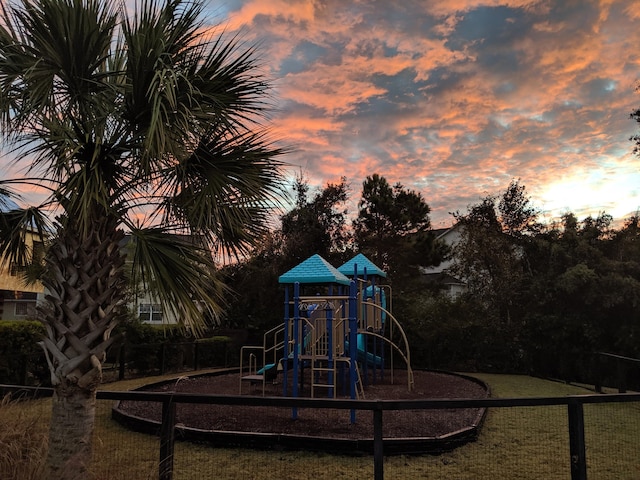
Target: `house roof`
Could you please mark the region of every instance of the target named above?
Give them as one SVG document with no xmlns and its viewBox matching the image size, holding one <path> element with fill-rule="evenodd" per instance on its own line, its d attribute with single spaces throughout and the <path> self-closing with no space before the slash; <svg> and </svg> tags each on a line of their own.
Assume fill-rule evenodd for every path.
<svg viewBox="0 0 640 480">
<path fill-rule="evenodd" d="M 445 272 L 438 272 L 432 273 L 423 274 L 422 277 L 423 280 L 429 283 L 437 283 L 445 285 L 466 285 L 466 283 L 459 279 Z"/>
<path fill-rule="evenodd" d="M 3 197 L 0 197 L 0 212 L 8 212 L 13 210 L 17 210 L 20 208 L 18 204 L 11 199 L 5 196 L 1 196 Z"/>
<path fill-rule="evenodd" d="M 300 283 L 303 284 L 336 284 L 349 285 L 350 281 L 345 275 L 340 272 L 319 255 L 315 254 L 279 277 L 279 283 L 284 284 Z"/>
<path fill-rule="evenodd" d="M 448 227 L 444 228 L 433 229 L 432 232 L 436 239 L 440 239 L 445 236 L 451 232 L 455 231 L 460 226 L 460 222 L 456 222 L 456 223 Z"/>
<path fill-rule="evenodd" d="M 355 268 L 357 268 L 356 275 L 364 275 L 366 269 L 367 276 L 375 276 L 386 277 L 387 274 L 367 258 L 364 254 L 360 253 L 348 261 L 338 268 L 338 271 L 347 276 L 353 276 Z"/>
</svg>

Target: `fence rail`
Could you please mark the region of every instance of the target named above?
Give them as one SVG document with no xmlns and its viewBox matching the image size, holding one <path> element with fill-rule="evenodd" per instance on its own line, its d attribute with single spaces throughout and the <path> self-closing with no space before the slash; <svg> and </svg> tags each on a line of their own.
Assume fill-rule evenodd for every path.
<svg viewBox="0 0 640 480">
<path fill-rule="evenodd" d="M 594 383 L 596 392 L 601 393 L 604 385 L 617 388 L 620 393 L 625 393 L 629 387 L 634 390 L 640 389 L 639 372 L 640 374 L 640 359 L 604 352 L 595 352 L 593 355 L 595 362 L 594 373 Z M 609 374 L 607 378 L 606 372 Z"/>
<path fill-rule="evenodd" d="M 534 397 L 512 398 L 396 400 L 354 400 L 212 395 L 170 392 L 116 391 L 97 391 L 97 398 L 104 400 L 119 400 L 154 402 L 162 404 L 162 421 L 160 431 L 160 446 L 158 466 L 158 479 L 163 480 L 172 480 L 174 471 L 173 464 L 175 449 L 176 404 L 199 404 L 302 408 L 336 409 L 369 411 L 373 417 L 374 429 L 374 479 L 380 480 L 384 479 L 384 463 L 385 441 L 383 437 L 384 412 L 400 410 L 478 408 L 535 407 L 567 406 L 569 456 L 566 460 L 570 466 L 571 480 L 587 480 L 587 458 L 585 440 L 585 430 L 583 409 L 585 405 L 594 404 L 640 402 L 640 394 L 632 393 L 579 395 L 559 397 Z M 52 389 L 7 385 L 0 385 L 0 390 L 3 395 L 10 393 L 15 397 L 50 396 L 54 393 Z"/>
</svg>

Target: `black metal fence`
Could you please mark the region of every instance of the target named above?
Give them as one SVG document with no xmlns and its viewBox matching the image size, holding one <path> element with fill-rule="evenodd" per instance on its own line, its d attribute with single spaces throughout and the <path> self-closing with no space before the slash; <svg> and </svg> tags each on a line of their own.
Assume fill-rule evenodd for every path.
<svg viewBox="0 0 640 480">
<path fill-rule="evenodd" d="M 617 388 L 619 393 L 625 393 L 628 389 L 636 391 L 640 391 L 640 359 L 604 352 L 596 352 L 593 356 L 594 361 L 593 370 L 593 383 L 597 392 L 602 392 L 604 386 L 608 387 Z"/>
<path fill-rule="evenodd" d="M 154 374 L 162 375 L 166 373 L 189 370 L 197 370 L 203 368 L 237 366 L 239 359 L 239 347 L 232 343 L 227 342 L 209 343 L 194 341 L 196 342 L 169 342 L 148 344 L 124 345 L 120 346 L 117 352 L 113 357 L 111 367 L 118 372 L 118 380 L 122 380 L 127 377 Z"/>
<path fill-rule="evenodd" d="M 584 410 L 586 406 L 600 404 L 617 405 L 640 401 L 640 394 L 597 394 L 542 398 L 506 398 L 391 401 L 387 400 L 347 400 L 210 395 L 130 391 L 99 391 L 96 397 L 100 400 L 123 400 L 137 402 L 156 402 L 162 404 L 162 419 L 159 431 L 160 437 L 157 466 L 157 477 L 161 480 L 173 480 L 175 475 L 174 461 L 176 457 L 176 405 L 182 404 L 235 405 L 261 407 L 286 408 L 358 410 L 360 415 L 371 415 L 374 422 L 373 476 L 377 480 L 385 479 L 385 462 L 390 458 L 385 456 L 385 439 L 382 435 L 386 412 L 398 410 L 485 408 L 491 409 L 554 408 L 565 408 L 567 429 L 562 435 L 569 448 L 564 452 L 567 475 L 559 473 L 555 478 L 569 478 L 573 480 L 586 480 L 589 460 L 585 431 Z M 27 387 L 0 385 L 2 393 L 15 392 L 32 395 L 35 390 Z M 629 418 L 625 412 L 625 421 L 640 423 L 640 409 L 633 409 L 637 418 Z M 40 395 L 51 395 L 51 389 L 36 389 Z M 637 478 L 634 472 L 629 472 L 628 478 Z M 393 474 L 387 478 L 395 478 Z M 525 437 L 527 432 L 521 432 Z M 210 454 L 215 455 L 215 450 Z"/>
<path fill-rule="evenodd" d="M 123 344 L 109 351 L 107 360 L 103 366 L 103 374 L 110 381 L 176 372 L 193 371 L 205 368 L 238 366 L 240 347 L 233 342 L 225 341 L 212 342 L 200 341 L 191 342 L 173 342 L 130 344 Z M 12 369 L 2 367 L 7 359 L 0 357 L 0 383 L 18 383 L 29 386 L 44 385 L 50 386 L 50 374 L 43 352 L 11 356 Z"/>
</svg>

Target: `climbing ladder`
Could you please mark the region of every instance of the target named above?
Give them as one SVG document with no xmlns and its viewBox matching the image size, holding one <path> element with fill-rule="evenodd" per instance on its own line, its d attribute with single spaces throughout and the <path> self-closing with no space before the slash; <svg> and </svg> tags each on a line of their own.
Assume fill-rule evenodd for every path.
<svg viewBox="0 0 640 480">
<path fill-rule="evenodd" d="M 312 398 L 318 398 L 317 391 L 329 392 L 334 399 L 337 395 L 337 380 L 339 376 L 341 364 L 349 371 L 351 361 L 348 357 L 340 356 L 333 361 L 330 367 L 321 361 L 312 367 L 312 375 L 311 394 Z M 355 386 L 356 399 L 364 399 L 365 397 L 363 385 L 360 374 L 358 363 L 355 362 L 356 381 Z"/>
<path fill-rule="evenodd" d="M 330 319 L 325 315 L 312 315 L 310 325 L 312 334 L 311 339 L 307 346 L 307 355 L 303 357 L 311 362 L 311 395 L 314 399 L 320 395 L 326 395 L 336 398 L 338 388 L 338 380 L 346 367 L 348 373 L 350 370 L 351 360 L 345 353 L 348 320 L 339 316 L 340 308 L 333 310 Z M 357 361 L 354 360 L 354 365 L 356 377 L 356 398 L 364 399 L 363 383 L 361 379 Z"/>
</svg>

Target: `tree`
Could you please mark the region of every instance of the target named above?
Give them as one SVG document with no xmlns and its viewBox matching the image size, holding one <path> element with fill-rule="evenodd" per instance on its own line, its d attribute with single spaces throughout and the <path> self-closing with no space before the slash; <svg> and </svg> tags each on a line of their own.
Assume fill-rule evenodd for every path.
<svg viewBox="0 0 640 480">
<path fill-rule="evenodd" d="M 358 217 L 354 222 L 356 244 L 361 251 L 370 256 L 372 261 L 392 274 L 416 274 L 412 267 L 436 264 L 440 262 L 443 251 L 437 247 L 430 229 L 430 208 L 420 193 L 406 189 L 399 183 L 391 187 L 385 178 L 374 173 L 363 182 L 362 196 L 359 205 Z"/>
<path fill-rule="evenodd" d="M 532 205 L 531 200 L 526 194 L 526 187 L 514 179 L 509 185 L 499 201 L 498 206 L 499 217 L 502 230 L 507 234 L 516 238 L 521 238 L 526 235 L 530 236 L 540 232 L 541 226 L 538 221 L 538 210 Z"/>
<path fill-rule="evenodd" d="M 514 308 L 518 305 L 516 298 L 523 283 L 529 277 L 526 245 L 540 229 L 537 219 L 537 212 L 526 195 L 525 187 L 513 180 L 501 196 L 488 196 L 482 199 L 480 203 L 470 206 L 466 214 L 457 213 L 453 215 L 461 226 L 461 241 L 456 245 L 454 254 L 455 262 L 452 269 L 458 278 L 465 279 L 470 293 L 480 298 L 492 308 L 498 318 L 507 323 L 511 320 Z"/>
<path fill-rule="evenodd" d="M 638 133 L 634 135 L 629 139 L 635 144 L 633 151 L 636 155 L 640 155 L 640 133 Z M 633 111 L 630 115 L 631 119 L 640 124 L 640 108 Z M 636 87 L 636 91 L 640 91 L 640 83 Z"/>
<path fill-rule="evenodd" d="M 348 185 L 344 177 L 338 184 L 329 183 L 309 199 L 309 186 L 304 178 L 298 177 L 294 186 L 297 194 L 295 208 L 281 216 L 281 227 L 264 236 L 258 247 L 254 249 L 246 259 L 224 268 L 227 277 L 227 285 L 236 292 L 250 292 L 251 302 L 240 296 L 233 297 L 225 319 L 230 325 L 266 331 L 282 321 L 282 293 L 279 288 L 278 277 L 314 254 L 320 255 L 334 265 L 339 265 L 352 255 L 351 246 L 351 237 L 346 227 L 346 219 L 347 211 L 344 205 L 347 199 Z"/>
<path fill-rule="evenodd" d="M 19 245 L 25 226 L 49 234 L 42 279 L 48 295 L 40 314 L 48 333 L 42 342 L 55 390 L 49 440 L 48 478 L 85 478 L 90 457 L 96 392 L 106 349 L 117 340 L 110 334 L 123 317 L 129 280 L 127 270 L 146 284 L 184 323 L 198 329 L 205 315 L 218 316 L 222 306 L 222 283 L 212 277 L 214 266 L 211 250 L 233 255 L 245 250 L 266 231 L 269 207 L 279 202 L 282 183 L 280 153 L 262 124 L 269 106 L 264 99 L 270 83 L 260 73 L 254 47 L 242 45 L 238 38 L 209 37 L 201 18 L 203 5 L 194 1 L 168 0 L 162 3 L 144 0 L 134 14 L 106 0 L 18 0 L 2 3 L 0 30 L 0 132 L 28 166 L 28 178 L 1 180 L 2 194 L 16 197 L 20 182 L 45 188 L 50 194 L 42 206 L 10 210 L 0 221 L 0 250 L 9 261 L 21 263 L 33 256 Z M 133 239 L 130 261 L 125 262 L 125 251 L 121 246 L 126 230 Z M 46 211 L 56 214 L 49 221 Z"/>
<path fill-rule="evenodd" d="M 281 217 L 281 227 L 280 231 L 283 244 L 284 270 L 292 267 L 314 254 L 319 254 L 331 262 L 333 257 L 342 258 L 352 242 L 351 236 L 346 227 L 346 216 L 348 212 L 345 206 L 348 196 L 349 187 L 346 178 L 342 177 L 339 183 L 329 183 L 309 200 L 309 187 L 304 178 L 298 177 L 294 188 L 297 193 L 296 206 Z"/>
</svg>

